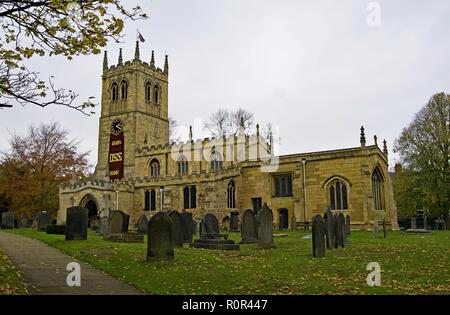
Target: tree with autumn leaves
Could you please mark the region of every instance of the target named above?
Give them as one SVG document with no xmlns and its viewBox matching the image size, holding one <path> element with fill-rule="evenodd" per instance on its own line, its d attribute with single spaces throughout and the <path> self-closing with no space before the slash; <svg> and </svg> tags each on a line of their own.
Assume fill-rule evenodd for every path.
<svg viewBox="0 0 450 315">
<path fill-rule="evenodd" d="M 450 94 L 438 93 L 431 97 L 427 103 L 415 116 L 413 120 L 402 132 L 395 144 L 394 151 L 399 153 L 402 170 L 396 177 L 394 181 L 394 190 L 398 209 L 400 214 L 411 215 L 415 213 L 416 208 L 424 208 L 429 215 L 434 217 L 443 216 L 446 222 L 446 226 L 450 229 L 450 164 Z"/>
<path fill-rule="evenodd" d="M 15 134 L 11 137 L 9 150 L 1 154 L 0 165 L 0 206 L 13 212 L 17 218 L 26 217 L 31 218 L 36 212 L 45 210 L 51 214 L 57 214 L 59 199 L 59 185 L 72 179 L 89 176 L 90 166 L 87 159 L 88 153 L 78 151 L 78 142 L 69 138 L 69 134 L 57 122 L 48 124 L 31 125 L 24 136 Z"/>
</svg>

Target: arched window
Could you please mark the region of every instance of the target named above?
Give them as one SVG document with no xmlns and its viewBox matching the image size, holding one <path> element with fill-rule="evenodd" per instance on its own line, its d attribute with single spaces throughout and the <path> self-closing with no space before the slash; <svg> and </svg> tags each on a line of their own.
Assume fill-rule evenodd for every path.
<svg viewBox="0 0 450 315">
<path fill-rule="evenodd" d="M 330 209 L 333 210 L 348 210 L 348 201 L 347 186 L 342 180 L 336 179 L 329 184 L 329 199 Z"/>
<path fill-rule="evenodd" d="M 377 210 L 384 210 L 384 199 L 383 182 L 383 178 L 380 171 L 378 167 L 374 170 L 372 177 L 372 186 L 374 205 L 374 209 Z"/>
<path fill-rule="evenodd" d="M 183 155 L 179 157 L 177 161 L 178 173 L 179 174 L 181 175 L 189 173 L 188 172 L 188 161 L 186 157 L 186 156 Z"/>
<path fill-rule="evenodd" d="M 121 99 L 127 99 L 128 93 L 128 85 L 126 81 L 124 79 L 121 83 Z"/>
<path fill-rule="evenodd" d="M 184 209 L 195 209 L 196 207 L 196 187 L 195 185 L 193 186 L 188 186 L 184 187 L 183 191 Z"/>
<path fill-rule="evenodd" d="M 111 86 L 111 100 L 113 101 L 117 101 L 118 99 L 118 86 L 117 82 L 114 82 Z"/>
<path fill-rule="evenodd" d="M 155 104 L 159 104 L 160 102 L 160 87 L 157 85 L 155 85 L 154 88 L 154 94 L 153 92 L 154 102 Z"/>
<path fill-rule="evenodd" d="M 145 85 L 145 99 L 147 102 L 151 101 L 151 88 L 152 86 L 150 82 L 147 82 Z"/>
<path fill-rule="evenodd" d="M 233 180 L 231 180 L 228 185 L 227 190 L 227 201 L 228 208 L 234 209 L 235 207 L 236 209 L 235 198 L 235 184 Z"/>
<path fill-rule="evenodd" d="M 151 177 L 155 177 L 155 178 L 160 176 L 160 164 L 158 160 L 157 159 L 153 159 L 150 163 L 150 173 Z"/>
<path fill-rule="evenodd" d="M 223 165 L 222 160 L 222 156 L 219 152 L 215 151 L 214 150 L 211 154 L 210 158 L 211 162 L 211 170 L 215 171 L 220 170 L 222 169 Z"/>
</svg>

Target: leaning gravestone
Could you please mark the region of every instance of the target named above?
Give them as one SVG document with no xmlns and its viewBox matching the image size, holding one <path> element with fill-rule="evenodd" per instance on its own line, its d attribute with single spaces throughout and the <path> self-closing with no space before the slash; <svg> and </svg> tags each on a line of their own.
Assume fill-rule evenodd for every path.
<svg viewBox="0 0 450 315">
<path fill-rule="evenodd" d="M 12 212 L 3 212 L 2 215 L 1 225 L 1 229 L 14 229 L 14 216 Z"/>
<path fill-rule="evenodd" d="M 351 235 L 351 220 L 349 215 L 347 215 L 346 218 L 346 229 L 347 235 Z"/>
<path fill-rule="evenodd" d="M 137 230 L 138 234 L 148 234 L 148 220 L 146 216 L 145 215 L 141 215 L 138 220 L 137 223 Z"/>
<path fill-rule="evenodd" d="M 273 240 L 273 213 L 272 211 L 265 202 L 257 217 L 258 227 L 259 225 L 258 234 L 259 237 L 258 246 L 259 249 L 267 249 L 276 247 Z"/>
<path fill-rule="evenodd" d="M 195 223 L 192 218 L 192 213 L 191 213 L 184 211 L 180 214 L 181 225 L 183 237 L 183 242 L 188 243 L 192 243 L 193 239 L 194 231 L 194 225 Z"/>
<path fill-rule="evenodd" d="M 327 210 L 324 215 L 324 220 L 326 231 L 326 243 L 327 249 L 331 249 L 335 248 L 336 239 L 335 238 L 335 220 L 331 210 Z"/>
<path fill-rule="evenodd" d="M 292 215 L 291 222 L 291 230 L 294 231 L 297 229 L 297 223 L 295 215 L 293 217 Z"/>
<path fill-rule="evenodd" d="M 165 212 L 159 212 L 151 218 L 149 222 L 148 229 L 148 237 L 147 262 L 156 261 L 172 260 L 174 257 L 174 252 L 172 238 L 172 220 Z"/>
<path fill-rule="evenodd" d="M 312 243 L 313 257 L 319 258 L 320 257 L 324 257 L 325 255 L 325 224 L 321 216 L 317 215 L 313 217 L 312 224 Z"/>
<path fill-rule="evenodd" d="M 177 247 L 182 247 L 183 245 L 183 235 L 181 219 L 180 214 L 178 211 L 174 210 L 169 212 L 169 216 L 172 220 L 172 232 L 173 236 L 172 237 L 173 245 Z"/>
<path fill-rule="evenodd" d="M 239 219 L 239 211 L 232 211 L 230 214 L 230 232 L 239 232 L 239 227 L 238 223 Z"/>
<path fill-rule="evenodd" d="M 87 240 L 88 218 L 88 209 L 83 207 L 72 207 L 67 209 L 66 220 L 65 239 L 66 241 L 79 240 Z"/>
<path fill-rule="evenodd" d="M 241 244 L 257 243 L 258 241 L 258 228 L 255 215 L 251 209 L 246 209 L 243 214 L 241 228 L 241 237 L 242 239 L 240 243 Z"/>
<path fill-rule="evenodd" d="M 334 228 L 335 238 L 335 248 L 344 247 L 344 229 L 342 221 L 340 218 L 339 214 L 335 214 L 333 220 L 334 218 L 334 222 L 335 230 Z"/>
<path fill-rule="evenodd" d="M 39 213 L 36 220 L 37 222 L 37 230 L 40 231 L 46 231 L 47 226 L 50 222 L 50 215 L 46 212 L 42 212 L 40 213 Z"/>
</svg>

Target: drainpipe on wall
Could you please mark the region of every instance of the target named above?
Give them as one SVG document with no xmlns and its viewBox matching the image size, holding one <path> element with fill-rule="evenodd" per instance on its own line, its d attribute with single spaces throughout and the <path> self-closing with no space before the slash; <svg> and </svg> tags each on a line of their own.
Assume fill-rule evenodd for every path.
<svg viewBox="0 0 450 315">
<path fill-rule="evenodd" d="M 303 172 L 303 179 L 304 197 L 304 224 L 306 224 L 307 220 L 307 202 L 306 185 L 306 159 L 304 159 L 302 160 Z M 305 227 L 306 229 L 306 226 Z"/>
<path fill-rule="evenodd" d="M 115 191 L 116 193 L 116 210 L 119 210 L 119 190 L 117 187 Z"/>
</svg>

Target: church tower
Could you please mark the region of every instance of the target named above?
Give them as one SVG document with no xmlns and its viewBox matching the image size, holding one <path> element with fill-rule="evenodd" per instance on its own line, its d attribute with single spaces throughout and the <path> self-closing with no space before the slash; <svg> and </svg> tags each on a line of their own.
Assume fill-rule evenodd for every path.
<svg viewBox="0 0 450 315">
<path fill-rule="evenodd" d="M 96 177 L 103 180 L 124 179 L 133 178 L 135 169 L 135 151 L 141 147 L 169 143 L 168 98 L 168 81 L 169 71 L 168 56 L 166 55 L 163 69 L 155 67 L 155 56 L 153 50 L 148 62 L 141 61 L 139 41 L 137 41 L 133 60 L 124 62 L 121 48 L 120 50 L 117 65 L 109 66 L 107 52 L 105 51 L 103 64 L 101 113 L 99 128 L 98 159 L 96 170 Z"/>
</svg>

